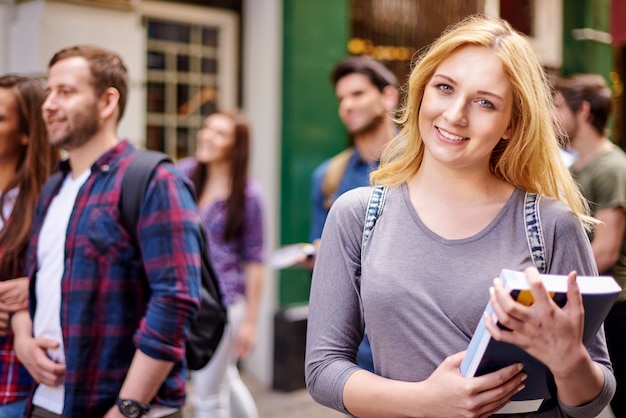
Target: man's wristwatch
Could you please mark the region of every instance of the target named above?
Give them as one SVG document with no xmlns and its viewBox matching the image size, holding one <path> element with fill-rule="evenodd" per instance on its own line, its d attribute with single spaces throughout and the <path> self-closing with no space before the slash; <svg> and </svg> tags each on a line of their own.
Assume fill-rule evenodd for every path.
<svg viewBox="0 0 626 418">
<path fill-rule="evenodd" d="M 144 404 L 134 400 L 117 398 L 116 404 L 120 412 L 124 417 L 129 418 L 138 418 L 148 413 L 150 409 L 150 404 Z"/>
</svg>

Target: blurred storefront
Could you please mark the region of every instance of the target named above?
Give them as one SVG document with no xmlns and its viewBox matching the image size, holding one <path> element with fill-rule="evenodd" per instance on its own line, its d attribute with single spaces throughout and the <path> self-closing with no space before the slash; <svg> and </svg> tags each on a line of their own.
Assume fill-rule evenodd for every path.
<svg viewBox="0 0 626 418">
<path fill-rule="evenodd" d="M 332 65 L 349 54 L 368 54 L 382 61 L 395 72 L 401 83 L 405 82 L 411 67 L 411 62 L 446 26 L 473 12 L 505 17 L 519 30 L 527 34 L 547 67 L 555 71 L 562 66 L 562 4 L 561 0 L 323 0 L 314 2 L 292 0 L 284 2 L 283 85 L 281 188 L 280 243 L 288 243 L 306 240 L 308 236 L 310 191 L 310 174 L 316 165 L 345 147 L 349 140 L 337 116 L 337 106 L 328 77 Z M 280 272 L 279 301 L 284 305 L 307 302 L 310 274 L 306 271 L 294 269 Z"/>
<path fill-rule="evenodd" d="M 625 78 L 625 67 L 624 52 L 626 45 L 626 2 L 622 0 L 563 0 L 563 64 L 560 73 L 567 75 L 575 73 L 588 72 L 598 73 L 604 76 L 613 90 L 615 98 L 615 111 L 611 126 L 611 139 L 622 147 L 626 146 L 624 123 L 626 117 L 623 90 L 623 82 Z"/>
<path fill-rule="evenodd" d="M 609 26 L 612 39 L 613 53 L 613 67 L 609 77 L 611 83 L 613 88 L 615 99 L 615 115 L 613 127 L 613 140 L 623 148 L 626 147 L 626 97 L 624 94 L 624 83 L 626 79 L 626 1 L 612 0 L 610 10 L 610 17 Z"/>
</svg>

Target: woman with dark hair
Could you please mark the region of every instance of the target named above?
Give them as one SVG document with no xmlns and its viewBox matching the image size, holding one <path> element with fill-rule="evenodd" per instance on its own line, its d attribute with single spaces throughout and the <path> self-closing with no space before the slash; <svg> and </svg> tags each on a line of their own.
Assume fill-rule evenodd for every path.
<svg viewBox="0 0 626 418">
<path fill-rule="evenodd" d="M 0 367 L 0 418 L 21 416 L 30 392 L 32 380 L 24 367 L 18 362 L 13 345 L 14 338 L 9 326 L 9 313 L 25 308 L 28 303 L 28 281 L 24 274 L 25 257 L 30 238 L 32 217 L 41 187 L 57 165 L 58 153 L 48 142 L 40 108 L 44 98 L 44 89 L 37 79 L 13 75 L 0 76 L 0 281 Z"/>
<path fill-rule="evenodd" d="M 176 166 L 194 182 L 198 198 L 198 207 L 207 232 L 210 253 L 229 314 L 229 321 L 222 340 L 214 356 L 206 367 L 191 374 L 194 387 L 193 401 L 196 417 L 258 417 L 258 411 L 251 395 L 239 376 L 237 361 L 249 354 L 256 342 L 256 324 L 265 272 L 263 261 L 263 209 L 261 189 L 255 180 L 248 178 L 248 165 L 250 150 L 250 125 L 240 110 L 214 112 L 207 117 L 197 135 L 197 147 L 195 157 L 182 159 Z"/>
</svg>

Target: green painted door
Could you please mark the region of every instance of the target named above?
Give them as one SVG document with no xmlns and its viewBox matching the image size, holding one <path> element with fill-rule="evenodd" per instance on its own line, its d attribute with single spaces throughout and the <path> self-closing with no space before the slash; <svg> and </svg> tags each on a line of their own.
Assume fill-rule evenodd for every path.
<svg viewBox="0 0 626 418">
<path fill-rule="evenodd" d="M 329 80 L 329 73 L 333 65 L 347 55 L 346 47 L 349 34 L 349 0 L 284 0 L 283 80 L 282 117 L 280 236 L 280 245 L 308 241 L 309 235 L 311 197 L 311 175 L 316 166 L 345 147 L 347 136 L 337 115 L 337 107 L 333 89 Z M 282 270 L 279 276 L 279 304 L 283 306 L 308 301 L 310 285 L 310 271 L 303 269 Z"/>
</svg>

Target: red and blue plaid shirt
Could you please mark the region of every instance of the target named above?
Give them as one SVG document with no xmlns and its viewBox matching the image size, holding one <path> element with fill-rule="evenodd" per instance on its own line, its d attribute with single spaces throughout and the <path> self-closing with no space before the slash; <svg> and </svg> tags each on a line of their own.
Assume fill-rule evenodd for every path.
<svg viewBox="0 0 626 418">
<path fill-rule="evenodd" d="M 9 403 L 29 397 L 33 382 L 28 372 L 19 362 L 16 356 L 13 344 L 13 333 L 11 331 L 5 336 L 0 337 L 0 407 Z"/>
<path fill-rule="evenodd" d="M 18 360 L 14 348 L 14 336 L 12 330 L 8 330 L 7 336 L 0 336 L 0 408 L 5 405 L 29 397 L 33 382 L 33 380 L 27 370 Z M 1 280 L 8 280 L 14 276 L 14 273 L 4 271 L 0 271 Z M 23 265 L 26 258 L 26 251 L 24 251 L 21 257 L 22 264 L 21 267 L 23 270 Z M 3 249 L 0 247 L 0 259 L 3 255 Z"/>
<path fill-rule="evenodd" d="M 175 366 L 160 388 L 153 403 L 182 408 L 185 397 L 184 345 L 190 322 L 199 308 L 200 268 L 200 245 L 198 216 L 192 192 L 193 186 L 170 164 L 161 164 L 156 170 L 146 192 L 137 223 L 138 247 L 134 245 L 121 220 L 119 203 L 123 174 L 135 149 L 126 141 L 122 141 L 99 158 L 91 168 L 91 174 L 78 193 L 68 226 L 65 247 L 65 269 L 61 283 L 61 323 L 66 360 L 64 417 L 76 416 L 89 417 L 101 416 L 114 405 L 136 349 L 155 359 L 175 362 Z M 46 210 L 60 185 L 50 194 L 41 196 L 35 221 L 27 265 L 31 282 L 31 317 L 36 309 L 35 285 L 37 268 L 36 249 Z M 67 174 L 70 167 L 66 166 L 61 169 Z"/>
</svg>

